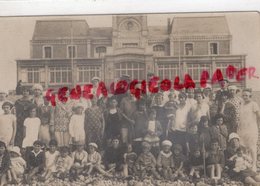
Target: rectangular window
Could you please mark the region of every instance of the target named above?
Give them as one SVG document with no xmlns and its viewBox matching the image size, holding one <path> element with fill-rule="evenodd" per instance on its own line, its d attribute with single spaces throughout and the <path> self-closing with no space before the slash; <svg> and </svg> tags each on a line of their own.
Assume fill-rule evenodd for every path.
<svg viewBox="0 0 260 186">
<path fill-rule="evenodd" d="M 166 79 L 174 80 L 176 76 L 179 76 L 179 65 L 177 64 L 158 64 L 158 70 L 157 74 L 158 74 L 161 80 Z"/>
<path fill-rule="evenodd" d="M 121 63 L 115 64 L 115 73 L 116 77 L 114 78 L 119 78 L 123 75 L 128 75 L 134 79 L 143 80 L 144 80 L 145 76 L 145 65 L 143 63 L 127 62 L 123 62 Z"/>
<path fill-rule="evenodd" d="M 52 84 L 67 83 L 71 83 L 72 81 L 72 74 L 71 67 L 51 67 L 50 70 L 50 83 Z"/>
<path fill-rule="evenodd" d="M 40 83 L 40 73 L 39 68 L 35 67 L 31 68 L 28 68 L 27 71 L 27 82 L 30 83 Z"/>
<path fill-rule="evenodd" d="M 44 46 L 43 48 L 44 56 L 43 54 L 44 58 L 52 58 L 52 47 L 50 46 Z"/>
<path fill-rule="evenodd" d="M 185 43 L 185 55 L 190 56 L 194 55 L 193 54 L 193 43 Z"/>
<path fill-rule="evenodd" d="M 81 83 L 90 83 L 92 78 L 95 77 L 100 77 L 101 75 L 101 66 L 80 66 L 82 67 L 78 67 L 78 81 Z"/>
<path fill-rule="evenodd" d="M 210 64 L 187 64 L 187 72 L 192 78 L 195 82 L 196 82 L 200 81 L 201 75 L 201 74 L 204 70 L 207 71 L 210 75 L 212 72 L 212 65 Z"/>
<path fill-rule="evenodd" d="M 76 56 L 76 46 L 75 45 L 71 45 L 69 46 L 68 47 L 68 58 L 75 58 Z"/>
<path fill-rule="evenodd" d="M 224 78 L 227 78 L 226 71 L 226 70 L 229 65 L 233 66 L 238 70 L 242 68 L 242 64 L 240 63 L 229 63 L 225 62 L 227 63 L 216 63 L 216 68 L 221 70 L 222 74 Z M 234 75 L 233 77 L 234 81 L 236 77 Z M 228 79 L 232 81 L 232 78 L 230 78 Z"/>
<path fill-rule="evenodd" d="M 210 51 L 210 55 L 217 55 L 218 53 L 218 43 L 210 43 L 209 45 Z"/>
<path fill-rule="evenodd" d="M 98 58 L 103 58 L 105 56 L 106 52 L 106 47 L 102 47 L 104 46 L 101 47 L 97 47 L 96 49 L 96 53 Z"/>
</svg>

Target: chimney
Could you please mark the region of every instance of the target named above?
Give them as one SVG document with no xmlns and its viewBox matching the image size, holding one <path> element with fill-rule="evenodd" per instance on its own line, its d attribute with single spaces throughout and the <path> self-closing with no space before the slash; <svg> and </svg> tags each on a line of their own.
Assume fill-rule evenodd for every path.
<svg viewBox="0 0 260 186">
<path fill-rule="evenodd" d="M 172 27 L 171 22 L 171 18 L 167 18 L 167 22 L 168 34 L 172 33 L 171 32 Z"/>
</svg>

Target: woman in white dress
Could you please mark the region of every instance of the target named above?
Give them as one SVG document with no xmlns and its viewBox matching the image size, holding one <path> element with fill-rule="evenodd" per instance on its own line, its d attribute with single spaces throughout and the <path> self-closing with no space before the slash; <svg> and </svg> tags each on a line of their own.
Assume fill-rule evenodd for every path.
<svg viewBox="0 0 260 186">
<path fill-rule="evenodd" d="M 256 102 L 251 100 L 252 95 L 250 90 L 244 90 L 242 94 L 243 100 L 244 101 L 241 106 L 240 115 L 240 124 L 238 133 L 240 137 L 241 144 L 248 148 L 249 148 L 253 161 L 253 170 L 256 171 L 257 150 L 258 132 L 258 122 L 260 118 L 260 110 L 258 105 Z"/>
<path fill-rule="evenodd" d="M 11 110 L 13 106 L 14 105 L 10 102 L 7 101 L 3 103 L 2 108 L 4 112 L 4 113 L 0 115 L 0 139 L 5 142 L 6 146 L 13 145 L 14 145 L 14 140 L 16 133 L 16 116 L 11 113 Z"/>
</svg>

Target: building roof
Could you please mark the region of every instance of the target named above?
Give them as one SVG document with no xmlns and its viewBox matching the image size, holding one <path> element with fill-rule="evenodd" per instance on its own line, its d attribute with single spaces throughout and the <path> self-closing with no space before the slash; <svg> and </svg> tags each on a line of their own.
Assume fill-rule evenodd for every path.
<svg viewBox="0 0 260 186">
<path fill-rule="evenodd" d="M 33 40 L 42 39 L 53 39 L 66 38 L 70 38 L 71 36 L 76 37 L 86 37 L 88 33 L 89 27 L 86 21 L 84 20 L 37 20 L 36 23 L 33 36 Z"/>
<path fill-rule="evenodd" d="M 210 17 L 177 17 L 173 18 L 172 32 L 173 34 L 188 35 L 195 35 L 210 34 L 214 34 L 229 35 L 230 33 L 226 18 L 225 16 L 212 16 Z"/>
<path fill-rule="evenodd" d="M 89 31 L 89 36 L 92 37 L 98 37 L 96 38 L 104 37 L 108 37 L 108 38 L 112 37 L 112 27 L 92 27 L 94 28 L 90 28 Z"/>
</svg>

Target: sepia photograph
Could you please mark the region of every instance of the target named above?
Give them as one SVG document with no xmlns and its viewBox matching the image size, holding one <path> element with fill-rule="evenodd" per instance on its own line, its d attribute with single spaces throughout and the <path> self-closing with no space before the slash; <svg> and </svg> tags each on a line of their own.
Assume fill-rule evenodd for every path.
<svg viewBox="0 0 260 186">
<path fill-rule="evenodd" d="M 254 11 L 234 12 L 217 12 L 156 13 L 137 13 L 78 15 L 50 15 L 6 16 L 0 17 L 0 163 L 0 185 L 41 185 L 132 186 L 209 186 L 213 185 L 234 186 L 260 186 L 260 148 L 259 144 L 260 108 L 260 81 L 260 19 L 259 12 Z"/>
</svg>

